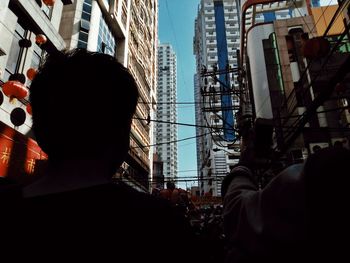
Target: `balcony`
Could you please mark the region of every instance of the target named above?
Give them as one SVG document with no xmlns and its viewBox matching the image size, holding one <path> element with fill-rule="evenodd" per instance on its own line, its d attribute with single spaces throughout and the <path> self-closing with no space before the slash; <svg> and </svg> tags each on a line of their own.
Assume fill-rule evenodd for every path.
<svg viewBox="0 0 350 263">
<path fill-rule="evenodd" d="M 206 41 L 206 45 L 210 47 L 210 46 L 215 47 L 216 47 L 216 39 L 207 39 Z"/>
<path fill-rule="evenodd" d="M 205 9 L 204 12 L 205 15 L 214 15 L 214 10 L 212 9 Z"/>
<path fill-rule="evenodd" d="M 209 24 L 211 25 L 206 24 L 205 27 L 206 30 L 215 30 L 216 26 L 213 24 Z"/>
<path fill-rule="evenodd" d="M 205 20 L 205 22 L 209 24 L 210 24 L 215 22 L 214 16 L 207 17 L 206 15 Z"/>
</svg>

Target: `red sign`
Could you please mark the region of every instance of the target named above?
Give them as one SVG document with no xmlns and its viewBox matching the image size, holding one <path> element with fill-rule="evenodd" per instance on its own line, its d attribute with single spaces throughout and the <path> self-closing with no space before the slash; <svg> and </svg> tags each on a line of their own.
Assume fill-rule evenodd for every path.
<svg viewBox="0 0 350 263">
<path fill-rule="evenodd" d="M 30 182 L 33 175 L 35 171 L 37 160 L 43 160 L 47 159 L 47 155 L 45 154 L 34 140 L 22 134 L 10 127 L 0 121 L 0 177 L 8 177 L 12 179 L 21 183 Z"/>
</svg>

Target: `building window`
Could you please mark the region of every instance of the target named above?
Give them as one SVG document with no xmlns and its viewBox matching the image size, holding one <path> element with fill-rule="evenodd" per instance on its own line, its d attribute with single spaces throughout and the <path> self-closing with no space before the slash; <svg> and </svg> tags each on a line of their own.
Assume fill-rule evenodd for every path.
<svg viewBox="0 0 350 263">
<path fill-rule="evenodd" d="M 100 22 L 99 28 L 98 43 L 98 51 L 102 53 L 108 54 L 112 56 L 116 55 L 115 54 L 116 49 L 116 45 L 114 37 L 105 21 L 103 17 L 101 17 Z"/>
<path fill-rule="evenodd" d="M 47 17 L 50 21 L 52 17 L 53 7 L 48 6 L 44 4 L 43 4 L 41 8 L 46 17 Z"/>
<path fill-rule="evenodd" d="M 92 6 L 91 5 L 91 0 L 85 0 L 83 4 L 83 8 L 80 26 L 79 38 L 78 43 L 78 47 L 87 49 L 88 37 L 90 26 L 90 22 Z"/>
<path fill-rule="evenodd" d="M 42 57 L 44 57 L 46 52 L 39 47 L 36 43 L 34 43 L 33 48 L 33 52 L 31 64 L 31 67 L 36 69 L 40 66 L 42 61 Z M 29 87 L 31 82 L 28 78 L 27 80 L 27 84 Z"/>
<path fill-rule="evenodd" d="M 10 50 L 4 75 L 4 80 L 7 81 L 9 77 L 13 74 L 18 72 L 23 53 L 23 49 L 25 49 L 19 46 L 19 41 L 27 37 L 28 33 L 28 30 L 24 29 L 19 23 L 17 23 L 15 31 Z"/>
</svg>

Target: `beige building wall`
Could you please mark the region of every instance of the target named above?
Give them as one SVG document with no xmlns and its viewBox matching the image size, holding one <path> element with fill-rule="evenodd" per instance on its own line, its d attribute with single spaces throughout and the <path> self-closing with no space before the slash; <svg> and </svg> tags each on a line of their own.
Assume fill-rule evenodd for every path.
<svg viewBox="0 0 350 263">
<path fill-rule="evenodd" d="M 318 36 L 322 36 L 324 33 L 331 20 L 335 13 L 338 7 L 338 5 L 334 5 L 330 6 L 320 7 L 315 8 L 311 8 L 312 14 L 316 25 L 317 33 Z M 334 22 L 327 35 L 336 35 L 341 34 L 344 30 L 344 22 L 343 24 L 344 15 L 340 14 Z"/>
</svg>

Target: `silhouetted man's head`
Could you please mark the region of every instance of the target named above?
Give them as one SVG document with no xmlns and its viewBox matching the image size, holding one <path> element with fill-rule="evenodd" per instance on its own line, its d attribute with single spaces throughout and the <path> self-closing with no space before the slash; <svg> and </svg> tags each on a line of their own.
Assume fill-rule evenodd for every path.
<svg viewBox="0 0 350 263">
<path fill-rule="evenodd" d="M 174 190 L 175 188 L 175 184 L 172 182 L 168 182 L 166 183 L 167 189 Z"/>
<path fill-rule="evenodd" d="M 102 160 L 113 161 L 118 166 L 125 158 L 129 145 L 129 136 L 132 117 L 135 111 L 138 98 L 137 87 L 133 78 L 126 68 L 125 68 L 112 57 L 108 55 L 97 53 L 92 53 L 85 50 L 78 49 L 73 51 L 49 57 L 32 82 L 30 93 L 30 99 L 33 115 L 33 131 L 40 146 L 49 156 L 50 160 Z"/>
<path fill-rule="evenodd" d="M 315 145 L 315 147 L 314 145 L 312 149 L 313 151 L 315 153 L 322 149 L 319 145 Z"/>
</svg>

